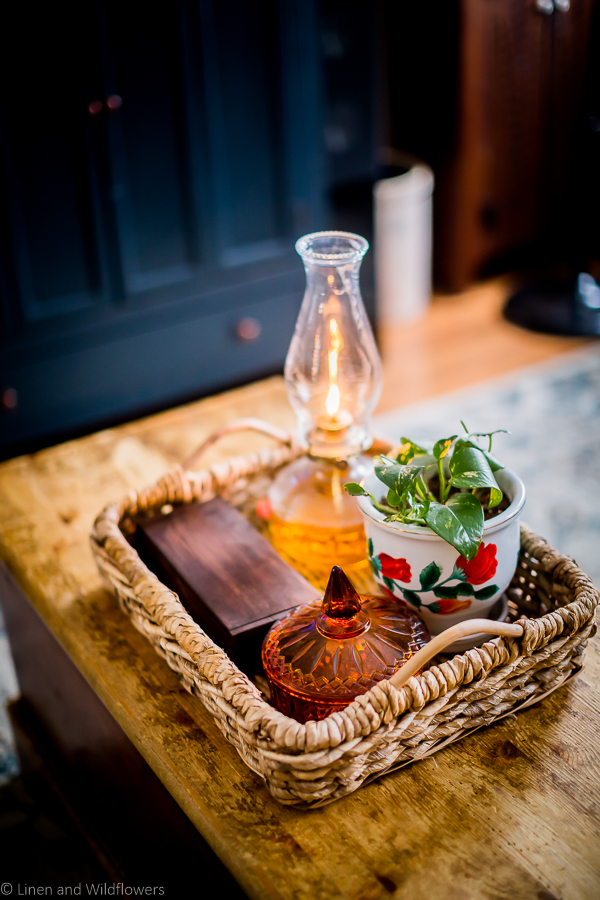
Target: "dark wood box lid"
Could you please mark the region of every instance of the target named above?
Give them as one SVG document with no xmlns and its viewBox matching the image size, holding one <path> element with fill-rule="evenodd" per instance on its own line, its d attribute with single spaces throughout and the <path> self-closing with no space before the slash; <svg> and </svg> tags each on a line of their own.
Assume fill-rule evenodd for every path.
<svg viewBox="0 0 600 900">
<path fill-rule="evenodd" d="M 202 504 L 193 504 L 178 508 L 167 515 L 139 522 L 136 546 L 141 557 L 166 585 L 178 593 L 184 606 L 201 627 L 236 660 L 236 649 L 251 642 L 254 653 L 272 623 L 292 608 L 312 602 L 320 596 L 317 590 L 276 553 L 268 541 L 257 532 L 238 511 L 219 497 Z"/>
</svg>

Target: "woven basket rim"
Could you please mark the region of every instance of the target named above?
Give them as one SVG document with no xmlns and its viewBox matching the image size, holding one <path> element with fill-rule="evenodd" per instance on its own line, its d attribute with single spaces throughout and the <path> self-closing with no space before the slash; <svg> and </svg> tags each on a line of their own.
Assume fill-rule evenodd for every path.
<svg viewBox="0 0 600 900">
<path fill-rule="evenodd" d="M 390 709 L 397 715 L 422 709 L 431 694 L 431 679 L 437 680 L 437 692 L 458 691 L 479 676 L 485 678 L 493 669 L 520 654 L 527 656 L 557 637 L 579 630 L 593 615 L 600 596 L 594 584 L 572 559 L 559 552 L 525 526 L 521 526 L 521 549 L 534 557 L 542 570 L 562 582 L 574 596 L 570 602 L 537 618 L 522 617 L 518 621 L 524 630 L 522 638 L 495 638 L 476 648 L 465 651 L 409 680 L 405 686 L 397 689 L 384 680 L 355 699 L 349 706 L 325 719 L 302 724 L 278 711 L 267 702 L 254 684 L 190 617 L 175 593 L 164 586 L 144 564 L 127 540 L 126 533 L 134 528 L 137 519 L 160 510 L 165 506 L 207 501 L 241 479 L 274 470 L 303 454 L 302 448 L 291 445 L 270 448 L 245 456 L 239 456 L 195 472 L 185 472 L 177 465 L 147 489 L 131 492 L 119 502 L 108 504 L 97 517 L 91 535 L 92 550 L 103 576 L 115 588 L 114 581 L 131 592 L 146 610 L 151 605 L 168 640 L 175 641 L 198 668 L 203 678 L 221 692 L 228 712 L 242 729 L 258 733 L 258 743 L 263 753 L 275 753 L 278 759 L 316 754 L 320 758 L 324 749 L 333 752 L 343 743 L 347 750 L 349 735 L 356 734 L 358 740 L 371 734 L 389 719 Z"/>
</svg>

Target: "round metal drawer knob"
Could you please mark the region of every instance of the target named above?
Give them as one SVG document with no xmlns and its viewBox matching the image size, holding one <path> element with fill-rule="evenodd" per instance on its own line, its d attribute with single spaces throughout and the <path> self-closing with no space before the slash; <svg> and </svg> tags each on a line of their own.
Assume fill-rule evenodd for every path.
<svg viewBox="0 0 600 900">
<path fill-rule="evenodd" d="M 8 411 L 13 410 L 18 406 L 18 394 L 16 389 L 8 387 L 2 390 L 0 397 L 0 405 L 3 409 Z"/>
<path fill-rule="evenodd" d="M 258 319 L 251 317 L 247 317 L 239 320 L 235 326 L 235 334 L 238 339 L 243 342 L 252 342 L 257 340 L 263 330 L 260 322 Z"/>
<path fill-rule="evenodd" d="M 110 113 L 119 110 L 123 104 L 123 99 L 118 95 L 114 94 L 109 96 L 106 100 L 106 106 Z"/>
</svg>

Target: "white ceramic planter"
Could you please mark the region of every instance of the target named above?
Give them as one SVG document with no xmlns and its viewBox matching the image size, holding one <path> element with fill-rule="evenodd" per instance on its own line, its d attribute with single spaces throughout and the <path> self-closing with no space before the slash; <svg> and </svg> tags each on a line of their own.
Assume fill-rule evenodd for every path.
<svg viewBox="0 0 600 900">
<path fill-rule="evenodd" d="M 475 559 L 467 563 L 454 547 L 444 541 L 427 527 L 384 522 L 385 516 L 373 507 L 368 497 L 359 497 L 358 502 L 363 516 L 370 561 L 374 576 L 385 591 L 406 602 L 419 612 L 432 634 L 436 634 L 457 623 L 470 618 L 485 618 L 509 583 L 515 571 L 520 545 L 519 518 L 526 498 L 523 482 L 510 470 L 504 469 L 495 473 L 499 485 L 511 500 L 510 507 L 484 524 L 482 543 Z M 378 499 L 385 495 L 386 489 L 373 473 L 366 480 L 364 487 Z M 462 574 L 464 581 L 452 574 L 457 571 Z"/>
</svg>

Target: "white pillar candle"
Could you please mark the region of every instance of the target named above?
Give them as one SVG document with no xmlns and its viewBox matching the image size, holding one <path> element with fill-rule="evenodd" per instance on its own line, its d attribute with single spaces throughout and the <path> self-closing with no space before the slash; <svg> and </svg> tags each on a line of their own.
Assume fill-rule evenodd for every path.
<svg viewBox="0 0 600 900">
<path fill-rule="evenodd" d="M 429 303 L 431 292 L 432 214 L 433 172 L 424 164 L 416 163 L 406 173 L 376 182 L 374 189 L 376 302 L 379 323 L 383 326 L 417 319 L 424 313 Z"/>
</svg>

